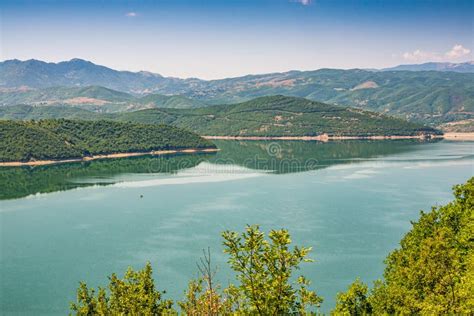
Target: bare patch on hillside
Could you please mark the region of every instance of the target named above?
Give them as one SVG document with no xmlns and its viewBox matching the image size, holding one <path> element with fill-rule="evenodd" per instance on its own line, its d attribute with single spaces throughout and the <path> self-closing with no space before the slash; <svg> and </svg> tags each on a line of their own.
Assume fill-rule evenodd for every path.
<svg viewBox="0 0 474 316">
<path fill-rule="evenodd" d="M 94 98 L 84 97 L 74 97 L 76 98 L 67 99 L 62 101 L 62 102 L 73 105 L 89 104 L 100 105 L 104 105 L 110 102 L 103 100 Z"/>
<path fill-rule="evenodd" d="M 377 88 L 379 87 L 377 83 L 373 81 L 367 81 L 365 82 L 360 84 L 351 89 L 351 91 L 354 91 L 364 89 L 372 89 Z"/>
<path fill-rule="evenodd" d="M 440 125 L 439 127 L 442 131 L 447 132 L 474 132 L 474 119 L 464 119 L 466 120 L 462 120 L 450 122 Z"/>
<path fill-rule="evenodd" d="M 290 87 L 295 85 L 295 79 L 291 79 L 281 80 L 273 79 L 273 80 L 261 82 L 258 82 L 254 85 L 258 88 L 259 87 L 267 86 L 272 87 L 282 87 L 287 86 L 285 87 Z"/>
</svg>

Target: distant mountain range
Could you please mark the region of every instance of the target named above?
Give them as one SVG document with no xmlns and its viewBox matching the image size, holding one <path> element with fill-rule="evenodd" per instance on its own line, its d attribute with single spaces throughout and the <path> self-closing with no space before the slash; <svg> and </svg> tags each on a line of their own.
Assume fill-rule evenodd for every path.
<svg viewBox="0 0 474 316">
<path fill-rule="evenodd" d="M 33 88 L 43 88 L 57 86 L 81 86 L 98 85 L 117 90 L 131 92 L 144 92 L 149 87 L 155 86 L 163 81 L 168 81 L 171 79 L 165 79 L 161 76 L 156 74 L 145 72 L 140 72 L 118 71 L 80 59 L 71 59 L 73 60 L 56 63 L 48 63 L 37 60 L 29 60 L 25 61 L 15 60 L 8 60 L 0 63 L 0 87 L 18 87 L 25 86 Z"/>
<path fill-rule="evenodd" d="M 323 69 L 312 71 L 295 71 L 247 76 L 208 81 L 194 78 L 188 79 L 171 78 L 147 72 L 118 71 L 83 60 L 75 59 L 66 62 L 50 63 L 34 60 L 25 61 L 11 60 L 0 63 L 0 105 L 13 105 L 18 104 L 72 106 L 99 112 L 119 112 L 158 107 L 191 108 L 217 104 L 240 103 L 260 96 L 279 95 L 294 96 L 344 106 L 360 108 L 434 125 L 450 122 L 474 120 L 474 73 L 463 72 L 472 68 L 472 63 L 453 64 L 431 63 L 419 65 L 400 66 L 380 71 Z M 435 68 L 442 71 L 426 71 Z M 423 70 L 418 72 L 417 67 Z"/>
<path fill-rule="evenodd" d="M 384 71 L 448 71 L 466 73 L 474 73 L 474 61 L 467 62 L 459 63 L 437 62 L 431 62 L 420 64 L 415 64 L 399 65 L 394 67 L 381 69 Z"/>
</svg>

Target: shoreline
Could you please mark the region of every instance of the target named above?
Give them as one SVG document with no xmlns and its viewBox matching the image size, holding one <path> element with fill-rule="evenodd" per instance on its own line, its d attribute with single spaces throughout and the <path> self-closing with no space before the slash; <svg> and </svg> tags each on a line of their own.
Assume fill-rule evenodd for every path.
<svg viewBox="0 0 474 316">
<path fill-rule="evenodd" d="M 387 136 L 330 136 L 326 134 L 315 136 L 202 136 L 203 138 L 211 140 L 292 140 L 315 141 L 320 141 L 324 142 L 336 140 L 390 140 L 413 139 L 439 139 L 439 138 L 458 141 L 465 141 L 474 140 L 474 132 L 470 133 L 446 133 L 442 135 L 428 135 L 398 136 L 397 135 Z"/>
<path fill-rule="evenodd" d="M 425 140 L 426 139 L 444 139 L 454 141 L 474 141 L 474 131 L 467 133 L 446 133 L 442 135 L 425 135 L 403 136 L 398 136 L 394 135 L 390 136 L 330 136 L 326 134 L 315 136 L 202 136 L 203 138 L 211 140 L 245 140 L 249 141 L 270 140 L 295 141 L 301 140 L 304 141 L 319 141 L 324 142 L 342 140 L 392 140 L 415 139 Z M 175 154 L 182 153 L 195 153 L 218 152 L 219 148 L 204 148 L 202 149 L 194 148 L 188 149 L 164 150 L 145 152 L 115 153 L 90 156 L 80 158 L 76 158 L 56 160 L 39 160 L 24 162 L 19 161 L 7 162 L 0 162 L 0 167 L 40 166 L 65 163 L 82 162 L 104 159 L 123 158 L 149 155 L 154 156 Z"/>
<path fill-rule="evenodd" d="M 19 161 L 7 162 L 0 162 L 0 167 L 10 167 L 33 166 L 40 166 L 56 164 L 76 162 L 83 162 L 97 160 L 101 159 L 124 158 L 128 157 L 145 156 L 149 155 L 156 156 L 167 155 L 181 153 L 199 153 L 216 152 L 220 150 L 217 148 L 205 148 L 201 149 L 197 148 L 191 148 L 187 149 L 163 150 L 144 152 L 117 153 L 97 155 L 80 158 L 67 159 L 55 160 L 39 160 L 24 162 Z"/>
<path fill-rule="evenodd" d="M 449 133 L 444 133 L 443 138 L 448 140 L 463 141 L 474 141 L 474 132 L 464 132 L 466 133 L 458 132 L 447 132 Z"/>
</svg>

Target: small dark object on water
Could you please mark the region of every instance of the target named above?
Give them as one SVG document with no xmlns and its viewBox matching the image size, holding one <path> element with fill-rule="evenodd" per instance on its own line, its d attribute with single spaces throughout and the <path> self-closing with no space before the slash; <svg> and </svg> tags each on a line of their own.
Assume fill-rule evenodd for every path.
<svg viewBox="0 0 474 316">
<path fill-rule="evenodd" d="M 143 198 L 143 195 L 140 195 L 140 198 Z"/>
</svg>

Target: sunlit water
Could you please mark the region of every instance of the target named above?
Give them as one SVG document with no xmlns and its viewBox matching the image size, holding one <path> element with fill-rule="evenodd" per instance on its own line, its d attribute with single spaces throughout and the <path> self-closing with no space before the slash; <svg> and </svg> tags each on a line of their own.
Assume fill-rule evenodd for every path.
<svg viewBox="0 0 474 316">
<path fill-rule="evenodd" d="M 0 314 L 67 315 L 69 302 L 75 299 L 75 291 L 81 279 L 94 286 L 107 284 L 107 275 L 113 272 L 121 273 L 130 265 L 140 269 L 147 260 L 153 264 L 158 288 L 167 291 L 166 298 L 181 299 L 189 279 L 197 275 L 196 263 L 205 247 L 211 246 L 213 262 L 219 267 L 218 278 L 226 286 L 232 279 L 222 250 L 220 233 L 225 230 L 242 231 L 246 224 L 260 224 L 263 231 L 283 227 L 289 229 L 295 244 L 314 247 L 311 256 L 317 262 L 304 265 L 300 272 L 311 279 L 313 288 L 325 299 L 322 310 L 327 313 L 333 305 L 336 293 L 344 289 L 357 277 L 369 282 L 382 276 L 384 259 L 410 227 L 410 220 L 417 220 L 420 209 L 429 210 L 432 205 L 439 205 L 451 200 L 451 185 L 464 182 L 474 174 L 474 142 L 453 142 L 419 143 L 414 141 L 338 142 L 324 144 L 311 142 L 282 142 L 278 143 L 218 141 L 219 154 L 157 158 L 150 157 L 36 168 L 0 168 L 0 261 Z"/>
</svg>

